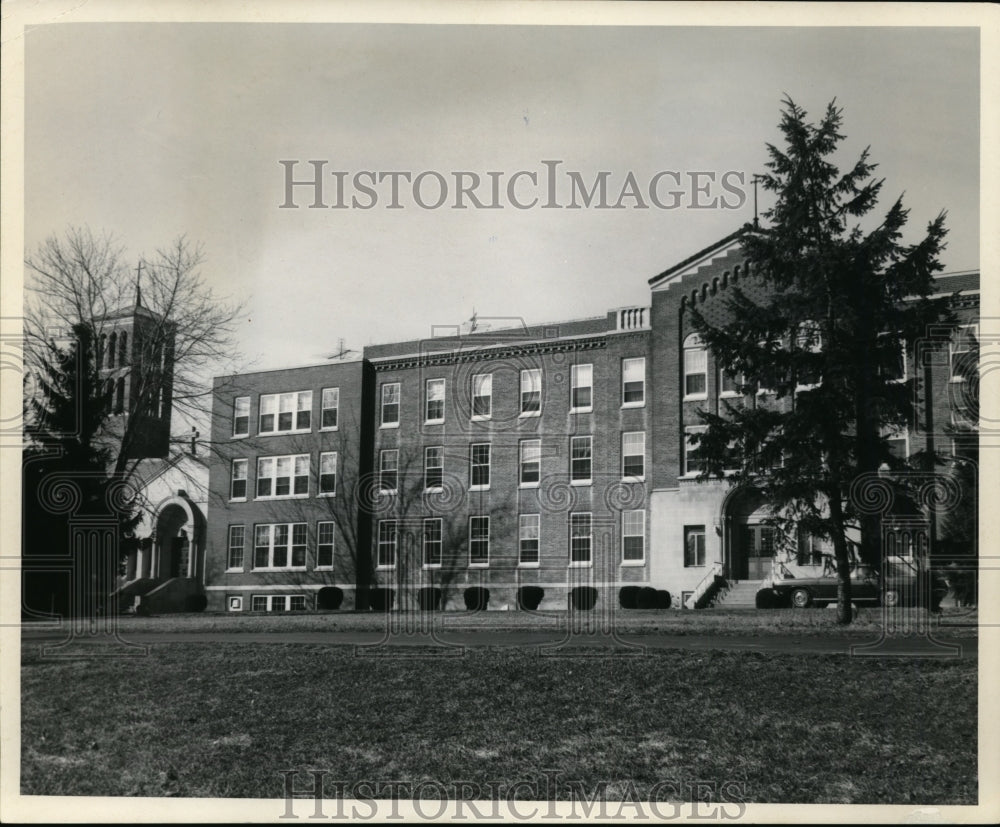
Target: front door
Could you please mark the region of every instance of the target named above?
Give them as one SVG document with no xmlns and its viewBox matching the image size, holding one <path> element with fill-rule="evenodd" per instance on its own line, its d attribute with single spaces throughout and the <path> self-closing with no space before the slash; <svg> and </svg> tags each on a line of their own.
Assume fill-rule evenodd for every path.
<svg viewBox="0 0 1000 827">
<path fill-rule="evenodd" d="M 743 562 L 743 576 L 749 580 L 761 580 L 770 575 L 774 554 L 774 527 L 760 524 L 746 524 L 740 527 L 740 557 Z"/>
<path fill-rule="evenodd" d="M 186 575 L 186 559 L 187 545 L 185 537 L 175 537 L 171 539 L 171 550 L 169 572 L 171 578 L 182 576 L 182 572 Z"/>
</svg>

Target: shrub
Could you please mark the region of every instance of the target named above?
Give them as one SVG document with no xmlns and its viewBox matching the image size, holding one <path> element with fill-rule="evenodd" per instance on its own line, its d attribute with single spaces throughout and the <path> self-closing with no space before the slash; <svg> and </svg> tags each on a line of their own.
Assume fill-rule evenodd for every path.
<svg viewBox="0 0 1000 827">
<path fill-rule="evenodd" d="M 593 587 L 581 587 L 573 587 L 570 593 L 570 601 L 573 609 L 581 611 L 589 611 L 593 609 L 596 604 L 598 597 L 597 589 Z"/>
<path fill-rule="evenodd" d="M 755 600 L 755 606 L 759 609 L 767 609 L 774 608 L 776 603 L 774 594 L 768 589 L 761 589 L 756 593 Z"/>
<path fill-rule="evenodd" d="M 518 588 L 517 597 L 518 606 L 522 609 L 530 611 L 537 610 L 544 596 L 544 589 L 537 586 L 523 586 Z"/>
<path fill-rule="evenodd" d="M 638 590 L 636 600 L 636 608 L 644 610 L 655 609 L 657 604 L 656 597 L 656 590 L 651 587 L 643 587 Z"/>
<path fill-rule="evenodd" d="M 623 586 L 619 592 L 619 603 L 621 608 L 629 610 L 638 608 L 638 599 L 640 587 L 636 586 Z"/>
<path fill-rule="evenodd" d="M 208 603 L 206 595 L 202 594 L 189 594 L 185 600 L 185 611 L 190 612 L 203 612 L 207 607 Z"/>
<path fill-rule="evenodd" d="M 421 587 L 418 592 L 418 600 L 420 609 L 426 611 L 438 610 L 441 604 L 442 592 L 441 588 L 437 587 Z"/>
<path fill-rule="evenodd" d="M 473 611 L 486 610 L 489 600 L 490 594 L 489 589 L 482 587 L 477 586 L 467 588 L 464 592 L 464 601 L 467 610 Z"/>
<path fill-rule="evenodd" d="M 670 609 L 672 600 L 669 591 L 663 590 L 655 590 L 655 609 Z"/>
<path fill-rule="evenodd" d="M 320 589 L 317 596 L 317 607 L 322 610 L 338 610 L 343 602 L 344 595 L 343 590 L 338 587 L 328 586 Z"/>
<path fill-rule="evenodd" d="M 371 610 L 385 612 L 390 611 L 394 604 L 395 596 L 395 590 L 390 588 L 378 587 L 371 589 L 369 593 L 369 605 Z"/>
</svg>

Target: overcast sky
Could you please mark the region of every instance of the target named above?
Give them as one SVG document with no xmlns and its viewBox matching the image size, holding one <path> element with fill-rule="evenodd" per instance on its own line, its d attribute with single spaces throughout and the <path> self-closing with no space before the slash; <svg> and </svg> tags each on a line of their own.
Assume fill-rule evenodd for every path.
<svg viewBox="0 0 1000 827">
<path fill-rule="evenodd" d="M 905 190 L 913 239 L 942 208 L 948 210 L 947 270 L 979 268 L 979 38 L 975 29 L 803 29 L 407 26 L 316 24 L 93 24 L 36 26 L 26 37 L 25 244 L 29 253 L 47 236 L 75 223 L 118 234 L 133 259 L 183 233 L 206 248 L 204 273 L 219 292 L 248 300 L 238 346 L 258 368 L 317 362 L 343 338 L 349 347 L 430 335 L 432 325 L 458 325 L 476 309 L 481 317 L 521 317 L 530 323 L 599 315 L 616 306 L 649 303 L 647 279 L 752 219 L 752 188 L 741 209 L 694 209 L 692 201 L 740 202 L 720 186 L 721 175 L 762 171 L 768 142 L 777 142 L 781 98 L 787 93 L 817 118 L 834 96 L 845 111 L 844 167 L 868 144 L 885 180 L 882 208 Z M 284 209 L 284 160 L 297 160 L 296 177 L 310 177 L 312 159 L 327 160 L 325 201 L 335 202 L 333 171 L 345 171 L 345 200 L 370 201 L 351 185 L 357 171 L 440 172 L 450 184 L 449 198 L 440 209 L 421 209 L 403 180 L 398 209 L 388 209 L 389 181 L 376 186 L 379 201 L 373 209 L 306 209 L 313 197 L 301 186 L 294 195 L 301 209 Z M 588 185 L 606 170 L 611 204 L 632 172 L 646 202 L 650 180 L 660 171 L 679 172 L 683 186 L 662 177 L 659 192 L 685 190 L 676 209 L 635 209 L 636 198 L 623 199 L 624 209 L 544 209 L 546 161 L 560 160 L 557 201 L 569 203 L 568 171 L 576 171 Z M 480 201 L 491 201 L 488 171 L 501 172 L 500 209 L 453 209 L 455 171 L 481 175 Z M 520 211 L 507 200 L 507 181 L 521 169 L 539 175 L 538 188 L 521 178 L 514 196 L 540 204 Z M 690 193 L 690 172 L 713 172 L 717 180 L 704 195 Z M 430 177 L 421 191 L 425 203 L 436 200 L 437 186 Z"/>
</svg>

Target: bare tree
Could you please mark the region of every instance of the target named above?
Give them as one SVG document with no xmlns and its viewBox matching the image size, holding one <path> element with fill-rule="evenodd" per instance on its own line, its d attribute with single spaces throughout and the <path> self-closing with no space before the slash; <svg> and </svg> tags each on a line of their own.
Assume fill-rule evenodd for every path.
<svg viewBox="0 0 1000 827">
<path fill-rule="evenodd" d="M 237 371 L 233 342 L 236 323 L 243 310 L 242 303 L 218 297 L 200 274 L 204 258 L 202 247 L 182 236 L 152 254 L 141 256 L 134 270 L 126 260 L 125 248 L 112 234 L 96 234 L 87 228 L 71 227 L 61 236 L 50 236 L 26 261 L 28 272 L 25 301 L 25 344 L 27 368 L 33 369 L 49 343 L 81 324 L 88 328 L 97 344 L 125 310 L 143 307 L 141 329 L 130 343 L 128 363 L 115 362 L 119 375 L 128 377 L 131 392 L 116 407 L 125 416 L 109 418 L 107 432 L 113 451 L 111 471 L 119 477 L 129 477 L 135 470 L 139 445 L 151 423 L 165 409 L 177 419 L 206 433 L 211 404 L 211 375 Z"/>
</svg>

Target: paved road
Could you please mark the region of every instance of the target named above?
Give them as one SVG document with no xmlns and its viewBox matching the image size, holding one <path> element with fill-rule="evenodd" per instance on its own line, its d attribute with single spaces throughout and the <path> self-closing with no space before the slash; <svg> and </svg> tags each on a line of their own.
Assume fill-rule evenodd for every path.
<svg viewBox="0 0 1000 827">
<path fill-rule="evenodd" d="M 709 635 L 631 634 L 609 635 L 590 633 L 569 634 L 563 631 L 517 630 L 463 630 L 389 635 L 383 632 L 355 631 L 327 631 L 251 632 L 229 631 L 169 632 L 137 631 L 69 637 L 65 631 L 46 629 L 23 629 L 22 645 L 25 649 L 40 647 L 47 654 L 82 654 L 97 647 L 122 650 L 164 644 L 283 644 L 340 647 L 357 647 L 357 654 L 378 654 L 388 647 L 433 647 L 442 654 L 450 650 L 459 652 L 465 647 L 537 647 L 546 653 L 583 649 L 595 654 L 602 650 L 618 655 L 668 649 L 695 651 L 717 650 L 815 654 L 839 654 L 952 658 L 978 658 L 978 647 L 976 638 L 943 636 L 933 639 L 917 636 L 885 637 L 834 634 L 828 635 Z"/>
</svg>

